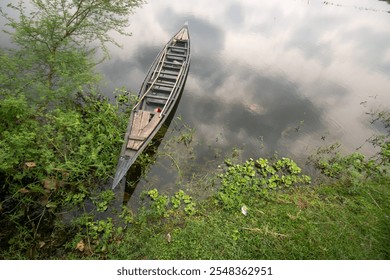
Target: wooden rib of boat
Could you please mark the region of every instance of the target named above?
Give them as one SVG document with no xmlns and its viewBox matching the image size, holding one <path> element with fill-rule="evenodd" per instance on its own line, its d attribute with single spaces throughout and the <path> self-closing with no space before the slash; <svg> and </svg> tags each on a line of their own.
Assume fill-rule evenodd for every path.
<svg viewBox="0 0 390 280">
<path fill-rule="evenodd" d="M 184 87 L 189 68 L 190 60 L 190 38 L 187 24 L 185 24 L 169 41 L 155 59 L 148 72 L 139 92 L 137 104 L 133 108 L 131 112 L 121 152 L 112 186 L 112 190 L 116 187 L 125 175 L 131 166 L 153 138 L 168 117 L 177 102 Z"/>
</svg>

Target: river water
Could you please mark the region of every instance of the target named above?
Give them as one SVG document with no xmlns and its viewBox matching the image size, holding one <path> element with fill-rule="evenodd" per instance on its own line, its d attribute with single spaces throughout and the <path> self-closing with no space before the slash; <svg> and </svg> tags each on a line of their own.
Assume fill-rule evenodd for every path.
<svg viewBox="0 0 390 280">
<path fill-rule="evenodd" d="M 148 68 L 157 53 L 174 33 L 188 20 L 190 30 L 192 58 L 190 71 L 180 104 L 175 116 L 180 118 L 179 122 L 174 121 L 168 130 L 167 136 L 187 124 L 195 130 L 190 146 L 169 143 L 168 136 L 163 141 L 156 156 L 156 161 L 139 184 L 136 193 L 148 188 L 177 189 L 178 177 L 200 176 L 202 170 L 217 169 L 226 155 L 230 155 L 234 149 L 244 159 L 277 154 L 302 162 L 317 148 L 339 142 L 345 152 L 359 151 L 368 155 L 374 152 L 372 148 L 365 140 L 382 129 L 371 122 L 369 113 L 390 108 L 390 1 L 364 0 L 339 0 L 329 1 L 301 0 L 245 1 L 181 0 L 150 0 L 131 17 L 131 27 L 132 37 L 119 39 L 124 49 L 112 48 L 112 58 L 100 67 L 107 81 L 105 88 L 110 89 L 123 86 L 132 91 L 137 92 Z M 164 156 L 168 149 L 172 157 Z"/>
<path fill-rule="evenodd" d="M 316 148 L 339 142 L 345 152 L 359 151 L 368 155 L 374 153 L 373 148 L 364 141 L 374 134 L 380 133 L 381 127 L 370 123 L 370 112 L 390 108 L 390 1 L 364 0 L 345 0 L 325 1 L 305 0 L 242 1 L 184 0 L 150 0 L 132 16 L 130 29 L 132 37 L 118 39 L 124 48 L 112 48 L 112 59 L 99 66 L 106 79 L 105 88 L 109 90 L 123 86 L 137 93 L 149 66 L 158 52 L 173 34 L 187 21 L 190 29 L 192 61 L 185 89 L 174 119 L 155 156 L 156 161 L 138 185 L 136 192 L 155 187 L 162 189 L 177 189 L 182 182 L 211 169 L 216 169 L 233 150 L 243 159 L 280 154 L 302 163 Z M 185 125 L 194 128 L 192 142 L 188 145 L 167 140 L 186 129 Z"/>
</svg>

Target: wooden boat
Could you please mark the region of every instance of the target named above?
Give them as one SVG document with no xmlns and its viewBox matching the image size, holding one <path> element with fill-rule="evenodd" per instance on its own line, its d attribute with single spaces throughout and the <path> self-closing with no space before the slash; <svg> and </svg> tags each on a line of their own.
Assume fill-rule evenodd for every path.
<svg viewBox="0 0 390 280">
<path fill-rule="evenodd" d="M 132 109 L 124 139 L 124 143 L 122 147 L 121 152 L 112 186 L 112 190 L 117 186 L 137 158 L 147 146 L 166 120 L 177 102 L 184 87 L 189 68 L 190 60 L 190 38 L 187 24 L 185 24 L 169 41 L 158 55 L 152 64 L 148 72 L 139 92 L 137 104 Z"/>
</svg>

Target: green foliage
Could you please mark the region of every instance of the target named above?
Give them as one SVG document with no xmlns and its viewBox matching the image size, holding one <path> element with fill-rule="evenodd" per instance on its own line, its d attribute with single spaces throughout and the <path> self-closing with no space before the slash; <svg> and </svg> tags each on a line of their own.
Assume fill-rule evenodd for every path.
<svg viewBox="0 0 390 280">
<path fill-rule="evenodd" d="M 96 207 L 96 210 L 99 212 L 105 212 L 108 208 L 109 204 L 114 200 L 115 196 L 114 192 L 111 190 L 106 190 L 98 193 L 97 197 L 93 198 L 93 201 Z"/>
<path fill-rule="evenodd" d="M 390 162 L 390 139 L 389 135 L 390 121 L 389 112 L 382 112 L 377 114 L 373 121 L 374 122 L 380 122 L 383 127 L 388 130 L 386 134 L 373 136 L 369 140 L 373 145 L 379 148 L 379 152 L 374 156 L 367 159 L 363 154 L 356 152 L 349 155 L 343 156 L 340 151 L 340 146 L 336 144 L 329 147 L 320 148 L 316 153 L 310 157 L 310 161 L 325 175 L 330 178 L 336 179 L 340 182 L 349 187 L 350 192 L 354 189 L 364 187 L 367 181 L 379 176 L 388 175 Z"/>
<path fill-rule="evenodd" d="M 388 168 L 390 164 L 390 111 L 382 111 L 373 115 L 374 119 L 373 119 L 372 123 L 377 122 L 379 122 L 387 133 L 380 135 L 373 136 L 370 140 L 371 143 L 375 146 L 380 148 L 380 152 L 377 156 L 377 161 L 378 161 L 384 166 Z"/>
<path fill-rule="evenodd" d="M 121 145 L 121 132 L 117 128 L 125 125 L 123 120 L 116 113 L 117 109 L 105 101 L 92 96 L 82 98 L 85 105 L 76 105 L 72 108 L 60 110 L 56 109 L 47 113 L 36 111 L 28 105 L 24 96 L 16 97 L 7 97 L 1 101 L 0 115 L 11 120 L 3 125 L 3 129 L 0 133 L 1 161 L 1 171 L 10 178 L 15 176 L 19 180 L 27 179 L 32 176 L 39 180 L 52 176 L 56 177 L 61 174 L 61 179 L 72 180 L 76 178 L 80 180 L 85 179 L 92 174 L 99 178 L 106 178 L 113 168 L 113 164 L 116 159 L 115 150 L 115 143 Z M 34 167 L 29 168 L 24 165 L 28 162 L 35 162 Z"/>
<path fill-rule="evenodd" d="M 114 197 L 112 191 L 105 191 L 96 196 L 94 193 L 99 180 L 105 180 L 111 176 L 117 159 L 118 148 L 122 142 L 122 132 L 127 124 L 124 118 L 117 114 L 118 108 L 96 95 L 80 95 L 78 99 L 61 110 L 57 109 L 49 111 L 36 110 L 33 105 L 29 105 L 24 95 L 14 96 L 5 93 L 0 98 L 0 116 L 8 121 L 0 125 L 0 179 L 2 187 L 0 191 L 1 213 L 0 222 L 8 229 L 3 231 L 2 236 L 5 241 L 11 237 L 17 240 L 23 234 L 30 237 L 25 241 L 37 242 L 38 236 L 42 236 L 57 215 L 66 208 L 79 207 L 89 198 L 95 202 L 97 211 L 106 211 L 110 202 Z M 19 243 L 13 242 L 13 248 Z M 25 245 L 20 244 L 21 248 Z"/>
<path fill-rule="evenodd" d="M 388 217 L 390 213 L 390 201 L 389 178 L 383 177 L 375 181 L 368 181 L 365 189 L 360 189 L 355 194 L 346 193 L 344 185 L 320 185 L 313 188 L 292 188 L 288 190 L 270 192 L 266 201 L 262 200 L 248 207 L 247 215 L 227 210 L 216 204 L 210 199 L 199 203 L 196 214 L 191 217 L 181 215 L 172 220 L 166 219 L 162 222 L 155 221 L 148 224 L 136 222 L 122 234 L 120 246 L 115 243 L 109 244 L 105 258 L 120 259 L 312 259 L 388 259 L 390 255 Z"/>
<path fill-rule="evenodd" d="M 243 164 L 233 164 L 229 161 L 225 161 L 229 166 L 227 171 L 220 175 L 221 185 L 216 197 L 218 203 L 221 203 L 227 209 L 239 209 L 250 201 L 254 202 L 268 197 L 270 190 L 277 190 L 288 189 L 296 186 L 309 184 L 311 180 L 309 176 L 300 174 L 302 170 L 291 159 L 283 158 L 270 163 L 268 159 L 260 158 L 257 160 L 250 159 Z"/>
<path fill-rule="evenodd" d="M 133 97 L 123 90 L 118 90 L 118 98 L 115 106 L 94 91 L 99 77 L 93 70 L 97 49 L 90 46 L 99 46 L 108 57 L 107 43 L 115 43 L 111 31 L 116 31 L 123 35 L 129 35 L 125 31 L 129 21 L 129 13 L 142 4 L 141 0 L 93 1 L 75 0 L 31 0 L 28 9 L 22 0 L 11 4 L 0 12 L 8 21 L 8 32 L 15 46 L 14 50 L 0 50 L 0 119 L 0 222 L 2 226 L 0 251 L 22 254 L 29 252 L 28 258 L 33 258 L 42 251 L 50 252 L 50 244 L 60 243 L 71 234 L 89 241 L 87 245 L 78 239 L 79 250 L 86 245 L 91 253 L 99 242 L 107 243 L 113 233 L 113 220 L 97 220 L 91 215 L 84 215 L 66 228 L 60 221 L 63 214 L 74 209 L 85 214 L 85 205 L 92 201 L 97 212 L 106 212 L 114 197 L 113 191 L 102 191 L 97 186 L 111 176 L 117 160 L 118 150 L 124 140 L 122 134 L 126 126 L 126 117 L 122 114 L 127 113 Z M 124 210 L 122 216 L 126 225 L 132 220 L 132 216 Z M 10 9 L 16 17 L 6 14 Z M 61 234 L 64 238 L 53 238 Z"/>
<path fill-rule="evenodd" d="M 125 227 L 128 227 L 126 226 L 134 221 L 134 216 L 131 210 L 125 206 L 122 206 L 122 210 L 119 216 L 123 221 L 125 225 Z"/>
<path fill-rule="evenodd" d="M 184 201 L 193 201 L 181 190 L 171 197 L 160 195 L 157 190 L 150 190 L 149 195 L 153 201 L 164 206 L 165 212 L 159 216 L 166 218 L 156 220 L 155 213 L 149 212 L 150 216 L 141 218 L 149 221 L 153 216 L 153 221 L 147 224 L 136 222 L 122 235 L 121 247 L 111 243 L 108 247 L 108 258 L 118 259 L 388 259 L 390 255 L 389 225 L 388 220 L 390 212 L 389 176 L 378 169 L 377 175 L 367 179 L 364 188 L 358 188 L 353 192 L 344 191 L 350 186 L 343 181 L 306 188 L 298 188 L 294 186 L 308 183 L 309 178 L 301 175 L 301 169 L 292 160 L 285 158 L 272 160 L 261 158 L 257 160 L 249 160 L 244 163 L 232 165 L 222 174 L 220 190 L 214 197 L 199 203 L 195 215 L 190 217 L 186 216 L 184 212 L 173 212 L 172 209 L 179 209 Z M 366 166 L 360 164 L 363 160 L 360 155 L 355 154 L 339 158 L 365 173 Z M 297 181 L 278 180 L 276 189 L 269 184 L 275 182 L 274 178 L 283 178 L 297 176 Z M 226 200 L 221 199 L 221 191 L 235 193 Z M 258 193 L 266 189 L 266 194 Z M 169 220 L 165 214 L 169 212 Z M 375 172 L 369 167 L 369 172 Z"/>
<path fill-rule="evenodd" d="M 0 10 L 1 14 L 8 20 L 8 25 L 13 30 L 8 32 L 19 49 L 11 52 L 9 58 L 6 53 L 1 53 L 0 60 L 6 62 L 6 68 L 0 71 L 0 80 L 6 81 L 5 85 L 14 90 L 19 90 L 28 86 L 30 94 L 43 100 L 54 101 L 58 98 L 73 96 L 78 91 L 95 83 L 99 77 L 93 71 L 94 64 L 91 59 L 97 50 L 90 47 L 97 41 L 107 57 L 108 55 L 106 43 L 116 43 L 109 31 L 116 31 L 122 35 L 131 35 L 124 31 L 129 22 L 128 15 L 144 2 L 140 0 L 126 0 L 108 1 L 32 0 L 28 11 L 24 4 L 25 1 L 21 0 L 17 3 L 10 4 L 6 7 L 18 15 L 17 19 L 8 15 L 6 10 Z"/>
<path fill-rule="evenodd" d="M 196 212 L 196 203 L 194 202 L 192 197 L 184 192 L 183 190 L 179 190 L 179 191 L 175 193 L 173 197 L 171 197 L 171 202 L 173 206 L 174 209 L 179 209 L 179 208 L 183 203 L 184 205 L 184 211 L 187 215 L 191 216 L 195 214 Z"/>
<path fill-rule="evenodd" d="M 93 248 L 96 250 L 101 251 L 105 251 L 106 243 L 113 237 L 114 231 L 114 226 L 112 218 L 108 218 L 104 220 L 100 220 L 86 223 L 87 230 L 90 241 L 91 242 L 96 245 L 97 248 Z"/>
<path fill-rule="evenodd" d="M 159 217 L 167 216 L 169 214 L 167 214 L 169 199 L 167 195 L 160 195 L 157 189 L 153 189 L 147 192 L 147 196 L 151 199 L 150 212 L 151 214 L 152 212 L 154 216 Z"/>
<path fill-rule="evenodd" d="M 173 195 L 174 196 L 162 195 L 160 194 L 157 189 L 153 189 L 143 193 L 142 197 L 145 199 L 146 197 L 150 198 L 150 204 L 148 208 L 144 208 L 146 214 L 154 217 L 155 218 L 159 218 L 163 217 L 167 218 L 181 210 L 187 215 L 190 216 L 194 215 L 196 212 L 196 204 L 191 196 L 187 194 L 182 190 L 180 190 Z"/>
</svg>

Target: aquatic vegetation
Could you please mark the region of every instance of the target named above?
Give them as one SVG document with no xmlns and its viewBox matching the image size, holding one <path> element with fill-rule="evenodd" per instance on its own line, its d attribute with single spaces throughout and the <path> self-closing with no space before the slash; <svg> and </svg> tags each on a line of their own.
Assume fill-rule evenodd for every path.
<svg viewBox="0 0 390 280">
<path fill-rule="evenodd" d="M 342 155 L 339 144 L 334 144 L 330 146 L 319 148 L 309 159 L 310 162 L 320 170 L 326 176 L 337 180 L 351 187 L 363 187 L 367 180 L 371 180 L 377 176 L 382 176 L 388 174 L 390 162 L 390 119 L 388 111 L 373 114 L 373 122 L 380 122 L 383 127 L 387 129 L 387 133 L 380 135 L 376 135 L 367 140 L 377 148 L 379 153 L 369 158 L 359 152 L 355 152 L 349 155 Z"/>
<path fill-rule="evenodd" d="M 293 160 L 286 158 L 282 158 L 270 163 L 269 159 L 260 158 L 256 160 L 251 159 L 242 164 L 233 164 L 228 160 L 224 162 L 229 166 L 227 170 L 219 176 L 221 180 L 221 185 L 217 193 L 217 202 L 221 202 L 224 207 L 228 209 L 239 209 L 248 199 L 253 200 L 253 195 L 257 199 L 266 198 L 271 190 L 282 190 L 309 184 L 312 180 L 309 176 L 301 174 L 301 170 Z"/>
<path fill-rule="evenodd" d="M 160 194 L 157 189 L 153 189 L 146 192 L 142 195 L 143 198 L 150 197 L 151 202 L 147 208 L 144 208 L 144 210 L 147 214 L 157 218 L 163 217 L 167 218 L 178 211 L 183 211 L 186 215 L 191 216 L 196 213 L 196 204 L 191 196 L 187 194 L 182 190 L 177 191 L 174 195 L 170 196 Z"/>
</svg>

